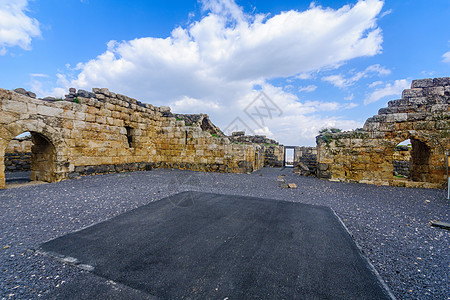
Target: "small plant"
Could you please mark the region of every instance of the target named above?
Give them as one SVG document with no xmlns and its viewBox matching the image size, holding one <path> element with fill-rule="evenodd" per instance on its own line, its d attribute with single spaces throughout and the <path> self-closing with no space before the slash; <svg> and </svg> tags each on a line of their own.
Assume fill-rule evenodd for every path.
<svg viewBox="0 0 450 300">
<path fill-rule="evenodd" d="M 323 128 L 325 129 L 321 129 L 319 132 L 319 134 L 332 133 L 337 133 L 342 132 L 342 130 L 338 128 Z"/>
<path fill-rule="evenodd" d="M 216 134 L 210 134 L 214 137 L 215 137 L 219 138 L 220 136 Z"/>
<path fill-rule="evenodd" d="M 182 121 L 182 119 L 178 117 L 176 117 L 177 122 L 178 121 Z"/>
<path fill-rule="evenodd" d="M 79 100 L 77 96 L 75 99 L 74 97 L 73 103 L 81 104 L 80 100 Z"/>
</svg>

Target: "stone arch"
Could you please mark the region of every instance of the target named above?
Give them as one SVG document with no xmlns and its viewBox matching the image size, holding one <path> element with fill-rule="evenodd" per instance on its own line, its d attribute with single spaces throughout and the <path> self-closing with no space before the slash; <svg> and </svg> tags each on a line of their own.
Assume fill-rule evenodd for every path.
<svg viewBox="0 0 450 300">
<path fill-rule="evenodd" d="M 13 138 L 25 132 L 31 132 L 33 142 L 32 153 L 32 170 L 31 179 L 49 182 L 55 182 L 63 180 L 67 177 L 69 166 L 67 159 L 67 155 L 68 149 L 61 133 L 50 126 L 39 120 L 33 119 L 26 119 L 13 122 L 7 125 L 0 126 L 0 130 L 2 134 L 0 137 L 0 188 L 5 188 L 5 173 L 4 158 L 7 145 Z"/>
<path fill-rule="evenodd" d="M 427 132 L 418 132 L 414 130 L 405 130 L 397 132 L 395 136 L 384 141 L 386 146 L 384 152 L 383 152 L 391 167 L 392 163 L 393 151 L 396 146 L 402 142 L 409 139 L 411 141 L 412 145 L 410 164 L 410 181 L 419 182 L 439 183 L 440 179 L 436 175 L 436 167 L 432 167 L 432 161 L 442 160 L 445 150 L 441 140 L 437 137 Z M 393 166 L 392 171 L 388 168 L 386 168 L 390 175 L 393 171 Z"/>
</svg>

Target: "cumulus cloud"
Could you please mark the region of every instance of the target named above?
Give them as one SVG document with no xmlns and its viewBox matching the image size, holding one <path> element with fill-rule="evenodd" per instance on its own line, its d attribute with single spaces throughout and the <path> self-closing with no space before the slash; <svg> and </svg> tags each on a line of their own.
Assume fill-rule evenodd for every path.
<svg viewBox="0 0 450 300">
<path fill-rule="evenodd" d="M 339 88 L 345 88 L 353 85 L 361 79 L 369 77 L 375 75 L 388 75 L 392 72 L 390 70 L 377 64 L 368 67 L 363 71 L 358 72 L 349 78 L 345 78 L 342 74 L 336 75 L 332 75 L 323 77 L 322 80 L 326 81 L 330 83 Z"/>
<path fill-rule="evenodd" d="M 403 90 L 406 89 L 410 88 L 410 81 L 409 81 L 405 79 L 401 79 L 399 80 L 395 80 L 394 84 L 389 83 L 385 84 L 384 87 L 379 88 L 374 91 L 364 100 L 364 104 L 366 105 L 377 101 L 385 97 L 390 96 L 400 96 Z M 379 82 L 376 86 L 380 85 Z"/>
<path fill-rule="evenodd" d="M 450 63 L 450 51 L 448 52 L 446 52 L 443 56 L 443 61 L 447 63 Z"/>
<path fill-rule="evenodd" d="M 248 15 L 232 0 L 201 0 L 204 16 L 185 27 L 176 27 L 168 38 L 145 37 L 127 41 L 110 41 L 105 52 L 91 60 L 77 65 L 78 74 L 74 77 L 65 74 L 60 81 L 64 88 L 73 87 L 88 89 L 92 87 L 111 87 L 116 92 L 126 94 L 157 105 L 171 105 L 176 112 L 207 112 L 213 119 L 221 128 L 237 116 L 237 111 L 244 109 L 257 93 L 256 87 L 261 85 L 270 97 L 279 98 L 279 90 L 267 83 L 271 79 L 292 77 L 305 79 L 314 72 L 339 66 L 351 59 L 381 53 L 382 33 L 376 23 L 383 5 L 383 0 L 361 0 L 352 5 L 346 5 L 336 10 L 313 5 L 306 11 L 288 11 L 273 15 Z M 335 103 L 324 103 L 301 101 L 294 95 L 283 91 L 281 101 L 286 111 L 295 112 L 301 116 L 325 109 L 335 110 L 348 108 Z M 277 125 L 269 130 L 278 136 L 282 127 Z M 304 91 L 313 91 L 315 86 L 311 85 Z"/>
<path fill-rule="evenodd" d="M 0 55 L 5 55 L 7 52 L 7 48 L 18 46 L 25 50 L 31 50 L 31 41 L 33 37 L 37 37 L 41 35 L 39 24 L 37 20 L 26 15 L 28 2 L 27 0 L 2 0 L 0 3 Z"/>
</svg>

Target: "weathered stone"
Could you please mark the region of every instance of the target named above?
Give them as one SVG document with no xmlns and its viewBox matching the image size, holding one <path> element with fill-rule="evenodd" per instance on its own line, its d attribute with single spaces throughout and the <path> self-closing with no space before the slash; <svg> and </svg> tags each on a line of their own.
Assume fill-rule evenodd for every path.
<svg viewBox="0 0 450 300">
<path fill-rule="evenodd" d="M 81 90 L 78 90 L 77 97 L 90 98 L 94 98 L 95 96 L 95 94 L 84 90 L 79 89 Z"/>
<path fill-rule="evenodd" d="M 403 100 L 405 98 L 413 98 L 425 96 L 424 95 L 423 89 L 419 88 L 414 88 L 416 89 L 407 89 L 403 91 L 402 96 Z"/>
<path fill-rule="evenodd" d="M 423 88 L 430 87 L 434 86 L 434 82 L 432 78 L 429 78 L 427 79 L 413 80 L 411 84 L 411 88 Z"/>
<path fill-rule="evenodd" d="M 170 107 L 166 106 L 162 106 L 161 105 L 160 110 L 163 114 L 164 112 L 166 113 L 170 113 Z"/>
<path fill-rule="evenodd" d="M 316 137 L 318 153 L 318 177 L 328 177 L 333 180 L 342 180 L 380 184 L 399 185 L 394 175 L 402 178 L 404 186 L 427 187 L 442 187 L 446 181 L 446 174 L 442 164 L 445 160 L 445 152 L 450 150 L 450 138 L 448 134 L 450 127 L 450 95 L 445 93 L 448 78 L 428 80 L 413 81 L 412 88 L 403 91 L 403 98 L 388 102 L 388 107 L 379 110 L 379 114 L 368 119 L 364 126 L 365 133 L 343 132 L 325 137 L 321 136 Z M 412 142 L 412 150 L 411 155 L 406 156 L 402 154 L 408 147 L 394 147 L 399 143 L 408 139 Z"/>
</svg>

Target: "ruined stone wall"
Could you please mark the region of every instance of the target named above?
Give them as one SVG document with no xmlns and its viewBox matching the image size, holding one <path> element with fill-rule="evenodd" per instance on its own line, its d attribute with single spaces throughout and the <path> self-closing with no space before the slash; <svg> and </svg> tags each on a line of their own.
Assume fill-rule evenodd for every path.
<svg viewBox="0 0 450 300">
<path fill-rule="evenodd" d="M 303 176 L 315 176 L 317 169 L 317 151 L 316 147 L 295 147 L 294 154 L 294 172 L 298 173 Z"/>
<path fill-rule="evenodd" d="M 394 148 L 393 161 L 393 168 L 394 176 L 402 177 L 407 178 L 409 177 L 410 169 L 411 149 L 409 147 L 405 146 L 398 146 Z"/>
<path fill-rule="evenodd" d="M 388 102 L 388 108 L 379 109 L 378 114 L 368 119 L 365 123 L 364 128 L 349 132 L 333 133 L 325 133 L 317 137 L 318 161 L 318 176 L 324 178 L 388 185 L 396 185 L 420 187 L 443 187 L 446 182 L 446 169 L 445 154 L 450 151 L 450 78 L 437 78 L 433 79 L 414 80 L 410 89 L 404 90 L 401 99 Z M 410 138 L 412 144 L 410 174 L 410 181 L 395 181 L 393 174 L 393 160 L 394 148 L 401 142 Z"/>
<path fill-rule="evenodd" d="M 261 147 L 257 145 L 243 145 L 231 143 L 227 138 L 218 136 L 202 129 L 201 123 L 186 125 L 186 121 L 172 115 L 169 108 L 152 106 L 122 95 L 113 93 L 106 89 L 93 89 L 92 92 L 71 90 L 65 101 L 35 99 L 31 97 L 11 91 L 0 89 L 0 188 L 5 188 L 4 159 L 7 145 L 16 136 L 27 131 L 31 132 L 35 144 L 33 153 L 36 165 L 32 173 L 32 178 L 42 178 L 46 181 L 57 181 L 86 174 L 127 170 L 144 170 L 153 167 L 169 167 L 205 171 L 234 172 L 250 172 L 262 167 Z M 202 124 L 210 122 L 206 115 L 203 115 Z"/>
<path fill-rule="evenodd" d="M 276 167 L 280 168 L 283 167 L 284 161 L 284 146 L 280 145 L 265 145 L 264 148 L 264 166 L 267 167 Z"/>
<path fill-rule="evenodd" d="M 15 172 L 30 171 L 31 165 L 31 150 L 32 144 L 31 137 L 27 137 L 23 138 L 15 138 L 8 144 L 5 155 L 5 172 Z"/>
</svg>

